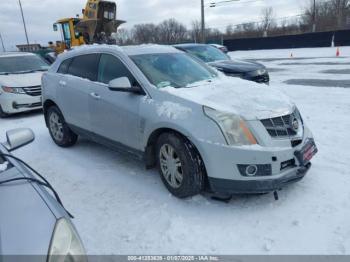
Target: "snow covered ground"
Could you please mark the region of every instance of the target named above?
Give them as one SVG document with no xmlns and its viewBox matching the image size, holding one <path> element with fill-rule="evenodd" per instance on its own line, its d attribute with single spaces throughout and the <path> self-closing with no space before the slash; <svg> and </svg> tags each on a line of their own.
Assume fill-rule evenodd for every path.
<svg viewBox="0 0 350 262">
<path fill-rule="evenodd" d="M 155 170 L 146 171 L 142 162 L 135 160 L 127 155 L 120 154 L 83 139 L 72 149 L 62 149 L 54 145 L 45 126 L 43 116 L 39 113 L 25 114 L 5 119 L 0 119 L 0 142 L 5 139 L 5 130 L 18 127 L 31 127 L 35 132 L 37 137 L 34 143 L 14 153 L 27 161 L 40 172 L 55 186 L 67 208 L 76 216 L 74 220 L 89 254 L 307 254 L 350 254 L 350 141 L 349 137 L 350 123 L 350 89 L 332 87 L 332 80 L 350 82 L 348 70 L 350 63 L 350 48 L 341 48 L 343 58 L 335 58 L 335 48 L 293 50 L 294 59 L 289 58 L 291 50 L 277 50 L 241 52 L 232 52 L 234 58 L 258 59 L 271 69 L 271 88 L 281 90 L 290 96 L 298 105 L 302 114 L 313 132 L 320 151 L 313 161 L 313 167 L 305 179 L 281 191 L 279 201 L 275 201 L 272 195 L 254 196 L 236 196 L 229 204 L 213 201 L 207 196 L 199 196 L 186 200 L 180 200 L 173 197 L 167 192 Z M 285 81 L 299 78 L 299 84 L 308 79 L 327 80 L 330 86 L 287 85 Z M 336 70 L 337 74 L 323 73 L 329 69 Z"/>
</svg>

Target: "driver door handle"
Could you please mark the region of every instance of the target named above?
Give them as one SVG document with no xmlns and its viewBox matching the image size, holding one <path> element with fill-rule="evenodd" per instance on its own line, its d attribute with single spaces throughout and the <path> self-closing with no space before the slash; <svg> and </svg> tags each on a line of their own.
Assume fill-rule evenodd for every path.
<svg viewBox="0 0 350 262">
<path fill-rule="evenodd" d="M 59 84 L 62 86 L 66 86 L 67 83 L 65 81 L 61 80 L 60 79 Z"/>
<path fill-rule="evenodd" d="M 102 97 L 98 94 L 93 92 L 94 93 L 90 93 L 90 96 L 95 99 L 98 100 L 102 99 L 100 98 Z"/>
</svg>

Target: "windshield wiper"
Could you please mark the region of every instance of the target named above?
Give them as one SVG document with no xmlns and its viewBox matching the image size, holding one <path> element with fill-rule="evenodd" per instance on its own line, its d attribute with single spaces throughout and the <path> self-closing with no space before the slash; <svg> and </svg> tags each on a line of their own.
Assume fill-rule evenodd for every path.
<svg viewBox="0 0 350 262">
<path fill-rule="evenodd" d="M 6 154 L 0 152 L 0 156 L 4 157 L 5 158 L 11 158 L 21 163 L 22 164 L 29 170 L 41 179 L 41 180 L 35 178 L 21 177 L 6 180 L 2 181 L 0 179 L 0 185 L 6 184 L 18 181 L 25 181 L 34 182 L 45 187 L 46 187 L 51 190 L 57 201 L 72 219 L 74 217 L 64 206 L 58 194 L 51 184 L 38 172 L 34 169 L 28 164 L 22 160 L 12 155 Z"/>
<path fill-rule="evenodd" d="M 0 75 L 9 75 L 11 73 L 5 72 L 0 72 Z"/>
</svg>

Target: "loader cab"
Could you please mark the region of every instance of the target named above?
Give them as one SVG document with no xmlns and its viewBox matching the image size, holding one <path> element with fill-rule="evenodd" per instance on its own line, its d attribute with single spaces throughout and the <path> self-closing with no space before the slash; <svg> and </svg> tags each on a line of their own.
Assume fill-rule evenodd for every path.
<svg viewBox="0 0 350 262">
<path fill-rule="evenodd" d="M 98 19 L 108 20 L 110 21 L 114 21 L 116 18 L 116 7 L 115 3 L 103 2 L 101 3 L 100 4 L 98 14 Z"/>
<path fill-rule="evenodd" d="M 114 21 L 116 18 L 116 3 L 107 1 L 95 0 L 89 0 L 87 3 L 86 7 L 83 11 L 84 17 L 84 19 L 88 19 L 105 20 Z"/>
<path fill-rule="evenodd" d="M 84 44 L 84 42 L 82 34 L 75 30 L 75 26 L 79 23 L 81 19 L 77 18 L 69 18 L 67 19 L 63 19 L 56 22 L 53 26 L 54 31 L 60 31 L 61 33 L 61 37 L 62 41 L 57 42 L 56 47 L 56 53 L 62 53 L 64 50 L 72 48 L 74 46 L 78 46 Z"/>
<path fill-rule="evenodd" d="M 83 17 L 82 21 L 78 24 L 77 29 L 83 33 L 85 41 L 90 44 L 94 43 L 115 44 L 115 40 L 111 37 L 113 33 L 116 33 L 119 26 L 126 21 L 117 20 L 117 6 L 115 2 L 98 0 L 88 0 L 86 7 L 83 10 Z"/>
</svg>

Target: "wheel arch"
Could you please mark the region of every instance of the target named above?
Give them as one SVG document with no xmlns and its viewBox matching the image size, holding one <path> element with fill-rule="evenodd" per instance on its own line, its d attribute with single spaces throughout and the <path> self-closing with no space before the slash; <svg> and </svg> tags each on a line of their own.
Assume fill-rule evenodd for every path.
<svg viewBox="0 0 350 262">
<path fill-rule="evenodd" d="M 156 154 L 155 150 L 157 141 L 160 136 L 165 133 L 172 133 L 177 135 L 185 139 L 193 148 L 196 152 L 200 158 L 203 166 L 205 170 L 205 164 L 198 148 L 189 137 L 189 136 L 184 134 L 184 132 L 181 132 L 173 128 L 167 128 L 169 127 L 165 128 L 160 128 L 156 129 L 149 135 L 146 146 L 145 153 L 145 157 L 146 167 L 149 169 L 155 167 L 156 163 Z"/>
<path fill-rule="evenodd" d="M 50 99 L 46 100 L 43 104 L 43 108 L 45 119 L 46 126 L 48 127 L 47 117 L 46 116 L 47 112 L 50 107 L 54 106 L 58 107 L 56 103 L 53 100 Z"/>
</svg>

